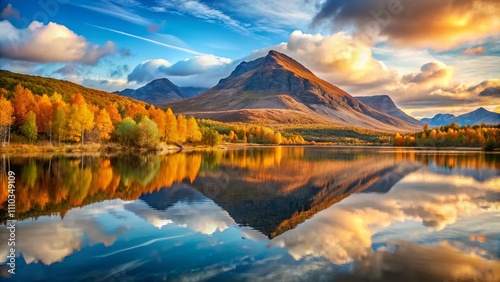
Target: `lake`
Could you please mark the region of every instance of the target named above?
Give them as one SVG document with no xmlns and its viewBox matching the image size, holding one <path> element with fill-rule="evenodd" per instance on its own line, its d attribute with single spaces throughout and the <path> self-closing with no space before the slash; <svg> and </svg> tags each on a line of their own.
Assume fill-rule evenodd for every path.
<svg viewBox="0 0 500 282">
<path fill-rule="evenodd" d="M 0 238 L 1 276 L 9 277 L 6 262 L 8 253 L 7 170 L 16 173 L 16 273 L 3 281 L 500 281 L 500 154 L 465 151 L 433 151 L 391 148 L 285 147 L 263 147 L 224 151 L 183 153 L 171 155 L 46 155 L 26 157 L 3 156 L 0 167 L 2 171 L 0 200 L 2 204 Z"/>
</svg>

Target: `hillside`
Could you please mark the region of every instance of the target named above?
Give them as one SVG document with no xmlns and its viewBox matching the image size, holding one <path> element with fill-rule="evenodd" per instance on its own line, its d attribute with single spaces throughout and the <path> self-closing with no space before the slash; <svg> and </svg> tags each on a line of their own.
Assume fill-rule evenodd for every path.
<svg viewBox="0 0 500 282">
<path fill-rule="evenodd" d="M 165 105 L 177 112 L 198 117 L 226 121 L 252 122 L 270 124 L 323 124 L 343 126 L 356 126 L 374 129 L 394 131 L 404 129 L 414 129 L 415 127 L 399 119 L 376 110 L 366 105 L 339 88 L 319 78 L 301 64 L 289 57 L 276 51 L 270 51 L 267 56 L 248 62 L 243 62 L 226 78 L 221 80 L 218 85 L 193 98 L 172 102 Z"/>
<path fill-rule="evenodd" d="M 38 76 L 34 76 L 15 73 L 3 70 L 0 70 L 0 88 L 3 88 L 9 91 L 13 91 L 16 85 L 20 84 L 24 87 L 30 89 L 35 94 L 41 95 L 44 94 L 51 95 L 55 92 L 63 96 L 64 101 L 69 101 L 70 97 L 77 93 L 82 94 L 87 102 L 97 105 L 100 107 L 104 107 L 113 102 L 124 105 L 132 103 L 146 104 L 143 102 L 119 95 L 85 87 L 68 81 L 42 77 Z"/>
<path fill-rule="evenodd" d="M 408 115 L 398 108 L 391 98 L 387 95 L 379 95 L 375 96 L 366 96 L 358 97 L 360 96 L 354 97 L 362 102 L 372 108 L 378 111 L 382 112 L 406 122 L 406 123 L 417 126 L 423 126 L 424 123 Z"/>
<path fill-rule="evenodd" d="M 438 126 L 447 125 L 453 122 L 455 122 L 461 126 L 466 125 L 491 124 L 500 124 L 500 114 L 492 112 L 481 107 L 473 111 L 457 116 L 450 114 L 438 114 L 431 118 L 425 118 L 421 120 L 423 123 L 427 123 L 430 126 Z"/>
<path fill-rule="evenodd" d="M 125 89 L 122 91 L 118 91 L 114 92 L 114 93 L 129 97 L 146 102 L 147 103 L 155 105 L 157 107 L 162 107 L 169 102 L 180 100 L 185 98 L 189 98 L 197 95 L 207 89 L 203 88 L 193 87 L 179 87 L 166 78 L 162 78 L 151 81 L 146 85 L 135 90 L 131 89 Z"/>
</svg>

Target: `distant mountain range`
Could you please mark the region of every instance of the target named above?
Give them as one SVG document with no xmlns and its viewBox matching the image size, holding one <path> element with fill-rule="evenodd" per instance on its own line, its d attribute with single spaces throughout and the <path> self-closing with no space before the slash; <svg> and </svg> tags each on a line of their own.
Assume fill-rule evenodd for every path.
<svg viewBox="0 0 500 282">
<path fill-rule="evenodd" d="M 113 93 L 132 98 L 137 99 L 156 106 L 157 107 L 164 107 L 169 102 L 180 100 L 198 95 L 202 92 L 207 90 L 206 88 L 192 87 L 179 87 L 166 78 L 160 78 L 150 82 L 144 86 L 137 89 L 125 89 L 121 91 L 117 91 Z"/>
<path fill-rule="evenodd" d="M 460 125 L 475 125 L 483 123 L 486 124 L 500 124 L 500 114 L 489 111 L 481 107 L 471 112 L 457 116 L 450 114 L 438 114 L 431 118 L 424 118 L 420 121 L 423 123 L 429 124 L 429 126 L 438 126 L 447 125 L 453 122 L 455 122 Z"/>
<path fill-rule="evenodd" d="M 193 116 L 231 122 L 237 121 L 246 122 L 288 124 L 333 124 L 343 126 L 355 126 L 383 130 L 415 129 L 421 126 L 418 122 L 412 119 L 390 106 L 391 114 L 385 113 L 385 106 L 378 107 L 383 111 L 376 110 L 337 87 L 319 78 L 302 65 L 293 59 L 281 53 L 271 50 L 267 56 L 248 62 L 242 62 L 228 77 L 223 79 L 214 87 L 195 97 L 171 102 L 166 105 L 178 113 L 182 113 Z M 409 123 L 390 114 L 400 115 L 413 123 Z"/>
</svg>

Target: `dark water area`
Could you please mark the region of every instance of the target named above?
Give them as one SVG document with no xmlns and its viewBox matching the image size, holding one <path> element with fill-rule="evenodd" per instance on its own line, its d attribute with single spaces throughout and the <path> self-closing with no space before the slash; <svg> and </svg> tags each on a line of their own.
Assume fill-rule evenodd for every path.
<svg viewBox="0 0 500 282">
<path fill-rule="evenodd" d="M 0 231 L 0 280 L 5 281 L 500 281 L 500 154 L 460 151 L 433 151 L 387 148 L 270 147 L 223 151 L 186 153 L 171 155 L 77 155 L 1 156 Z M 9 232 L 7 228 L 8 170 L 16 174 L 16 256 L 15 275 L 8 274 Z"/>
</svg>

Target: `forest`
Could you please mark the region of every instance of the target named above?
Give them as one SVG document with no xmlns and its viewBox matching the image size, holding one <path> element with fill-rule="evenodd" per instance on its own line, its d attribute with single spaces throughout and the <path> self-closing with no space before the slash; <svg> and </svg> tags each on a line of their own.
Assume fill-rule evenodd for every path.
<svg viewBox="0 0 500 282">
<path fill-rule="evenodd" d="M 436 147 L 480 147 L 486 151 L 491 151 L 500 149 L 500 125 L 485 125 L 485 124 L 470 126 L 460 126 L 456 123 L 452 123 L 449 125 L 430 129 L 427 123 L 424 127 L 423 130 L 414 134 L 404 135 L 396 133 L 393 138 L 393 145 L 398 146 Z"/>
<path fill-rule="evenodd" d="M 93 104 L 86 101 L 85 97 L 79 93 L 72 95 L 62 95 L 56 92 L 49 96 L 45 94 L 39 95 L 34 93 L 29 89 L 17 84 L 11 92 L 0 87 L 0 139 L 3 147 L 8 147 L 12 143 L 48 144 L 56 146 L 61 144 L 118 143 L 124 146 L 131 147 L 155 149 L 162 143 L 171 144 L 184 144 L 216 146 L 222 142 L 233 143 L 284 144 L 303 144 L 307 142 L 299 135 L 285 137 L 268 127 L 245 124 L 238 125 L 226 124 L 209 120 L 197 120 L 193 117 L 187 117 L 181 114 L 175 115 L 171 109 L 162 110 L 150 105 L 123 100 L 115 102 Z"/>
</svg>

